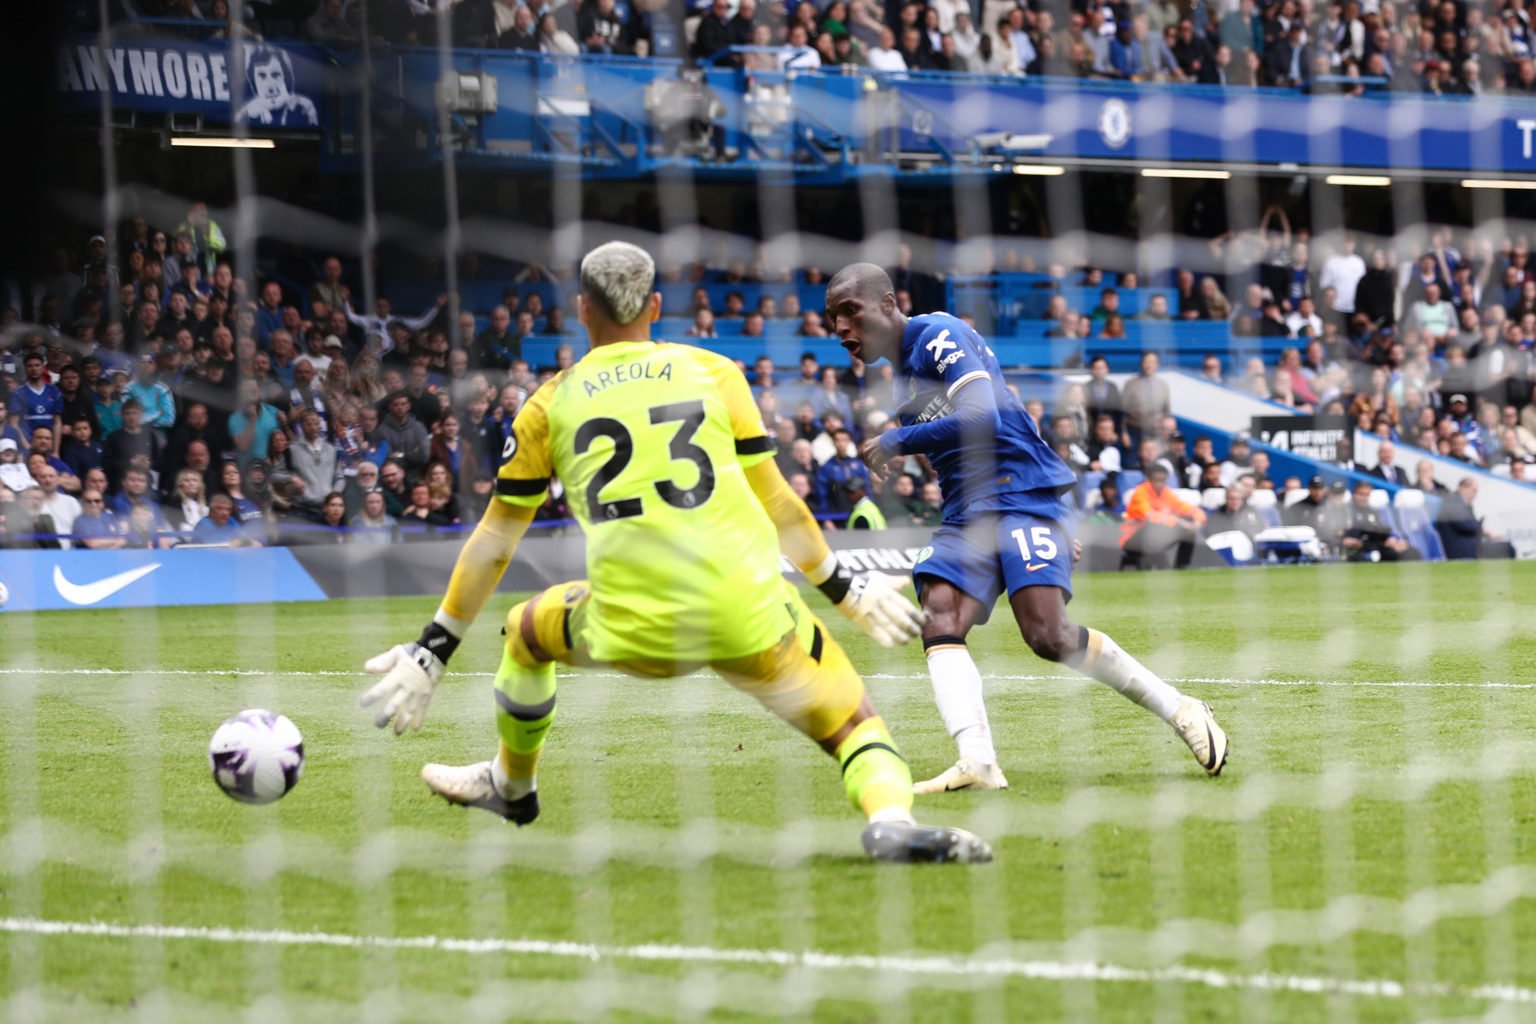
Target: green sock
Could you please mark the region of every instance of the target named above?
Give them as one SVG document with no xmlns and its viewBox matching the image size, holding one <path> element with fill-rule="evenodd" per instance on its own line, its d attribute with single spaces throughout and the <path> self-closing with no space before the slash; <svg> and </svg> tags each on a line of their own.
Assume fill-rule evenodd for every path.
<svg viewBox="0 0 1536 1024">
<path fill-rule="evenodd" d="M 556 694 L 555 666 L 553 662 L 545 662 L 531 668 L 520 664 L 504 651 L 502 663 L 495 680 L 494 691 L 497 708 L 496 722 L 501 742 L 498 761 L 506 782 L 506 796 L 515 800 L 533 790 L 539 756 L 555 716 Z"/>
<path fill-rule="evenodd" d="M 911 819 L 912 783 L 909 767 L 901 756 L 882 718 L 874 716 L 859 723 L 837 749 L 837 757 L 842 770 L 844 787 L 850 801 L 872 820 Z"/>
</svg>

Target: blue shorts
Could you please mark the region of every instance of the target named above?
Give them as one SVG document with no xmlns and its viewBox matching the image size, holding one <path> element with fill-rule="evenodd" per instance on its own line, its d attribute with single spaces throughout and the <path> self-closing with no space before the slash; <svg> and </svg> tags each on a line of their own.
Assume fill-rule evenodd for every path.
<svg viewBox="0 0 1536 1024">
<path fill-rule="evenodd" d="M 1024 511 L 972 512 L 964 521 L 944 522 L 934 534 L 929 545 L 920 551 L 912 571 L 920 599 L 926 577 L 946 581 L 982 604 L 977 624 L 985 624 L 1000 595 L 1035 586 L 1061 587 L 1068 602 L 1071 598 L 1072 536 L 1062 520 Z"/>
</svg>

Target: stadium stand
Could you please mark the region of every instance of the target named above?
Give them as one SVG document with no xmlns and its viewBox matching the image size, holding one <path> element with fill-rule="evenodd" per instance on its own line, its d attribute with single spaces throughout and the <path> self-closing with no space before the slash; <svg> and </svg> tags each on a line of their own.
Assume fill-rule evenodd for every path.
<svg viewBox="0 0 1536 1024">
<path fill-rule="evenodd" d="M 511 418 L 534 387 L 584 352 L 568 261 L 488 256 L 450 276 L 424 260 L 398 259 L 375 266 L 288 239 L 240 239 L 233 212 L 194 201 L 180 216 L 96 225 L 53 246 L 46 270 L 7 293 L 0 391 L 8 410 L 0 445 L 0 542 L 11 545 L 167 544 L 220 538 L 252 543 L 372 542 L 456 531 L 479 516 Z M 1346 418 L 1353 429 L 1524 483 L 1536 454 L 1532 350 L 1536 343 L 1536 282 L 1526 237 L 1430 226 L 1419 244 L 1291 229 L 1298 207 L 1272 202 L 1253 229 L 1207 232 L 1211 258 L 1149 265 L 1120 249 L 1060 259 L 1048 245 L 995 243 L 958 273 L 930 237 L 906 236 L 890 267 L 904 311 L 946 307 L 981 328 L 1046 434 L 1080 474 L 1080 503 L 1107 517 L 1100 486 L 1113 476 L 1123 502 L 1148 458 L 1165 459 L 1208 509 L 1244 474 L 1252 475 L 1249 504 L 1267 523 L 1283 515 L 1288 481 L 1359 480 L 1367 466 L 1330 467 L 1262 444 L 1229 459 L 1230 433 L 1201 426 L 1198 409 L 1157 408 L 1158 374 L 1179 367 L 1293 413 Z M 561 99 L 555 61 L 575 55 L 616 82 L 656 84 L 632 59 L 688 58 L 761 75 L 856 69 L 921 85 L 927 72 L 1080 79 L 1072 88 L 1195 98 L 1208 86 L 1344 95 L 1397 92 L 1527 95 L 1536 85 L 1526 11 L 1508 0 L 1483 7 L 1273 3 L 1265 5 L 982 5 L 979 18 L 953 4 L 701 5 L 565 4 L 530 22 L 516 3 L 463 0 L 449 16 L 457 58 L 535 76 L 542 102 Z M 663 266 L 661 336 L 715 348 L 743 365 L 786 463 L 829 526 L 847 515 L 844 490 L 825 479 L 841 426 L 857 440 L 889 423 L 900 407 L 889 367 L 854 366 L 821 319 L 826 267 L 777 265 L 767 248 L 750 256 Z M 77 32 L 100 31 L 103 10 L 120 38 L 219 41 L 233 34 L 315 47 L 340 64 L 365 45 L 406 82 L 420 46 L 436 44 L 435 4 L 371 5 L 325 2 L 236 4 L 118 0 L 66 5 Z M 903 476 L 871 493 L 893 525 L 931 523 L 939 503 L 931 475 L 914 459 Z M 591 103 L 576 130 L 590 167 L 618 144 L 644 151 Z M 1434 508 L 1407 503 L 1380 510 L 1428 553 Z M 1088 368 L 1096 360 L 1127 383 L 1039 381 L 1033 368 Z M 104 499 L 81 537 L 70 504 L 87 491 Z M 302 120 L 316 105 L 293 95 L 260 117 Z M 200 528 L 217 493 L 231 498 L 231 524 Z M 647 230 L 657 212 L 631 205 L 614 226 Z M 570 512 L 557 488 L 540 521 L 560 530 Z M 492 119 L 461 125 L 484 155 Z M 1384 495 L 1414 485 L 1378 478 Z M 1201 460 L 1222 460 L 1208 481 Z M 1163 367 L 1141 372 L 1148 352 Z"/>
</svg>

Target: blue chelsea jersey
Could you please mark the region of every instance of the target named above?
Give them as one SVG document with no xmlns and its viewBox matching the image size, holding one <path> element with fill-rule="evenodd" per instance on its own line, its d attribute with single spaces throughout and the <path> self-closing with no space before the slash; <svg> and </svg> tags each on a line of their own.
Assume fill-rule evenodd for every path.
<svg viewBox="0 0 1536 1024">
<path fill-rule="evenodd" d="M 897 414 L 903 426 L 932 421 L 954 413 L 953 397 L 962 386 L 989 388 L 998 409 L 994 431 L 978 431 L 950 451 L 928 454 L 943 491 L 945 520 L 961 518 L 966 511 L 992 511 L 1040 506 L 1039 512 L 1059 508 L 1059 494 L 1077 481 L 1072 471 L 1046 442 L 1016 396 L 1008 388 L 994 354 L 976 331 L 949 313 L 941 312 L 911 317 L 903 334 L 900 369 L 906 380 L 908 399 Z"/>
</svg>

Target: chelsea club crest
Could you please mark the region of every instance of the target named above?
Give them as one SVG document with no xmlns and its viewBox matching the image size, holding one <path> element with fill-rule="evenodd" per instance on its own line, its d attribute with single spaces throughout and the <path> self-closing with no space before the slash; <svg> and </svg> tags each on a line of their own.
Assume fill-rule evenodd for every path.
<svg viewBox="0 0 1536 1024">
<path fill-rule="evenodd" d="M 1105 144 L 1114 149 L 1122 148 L 1130 139 L 1132 131 L 1130 107 L 1117 97 L 1104 100 L 1098 115 L 1098 130 Z"/>
</svg>

